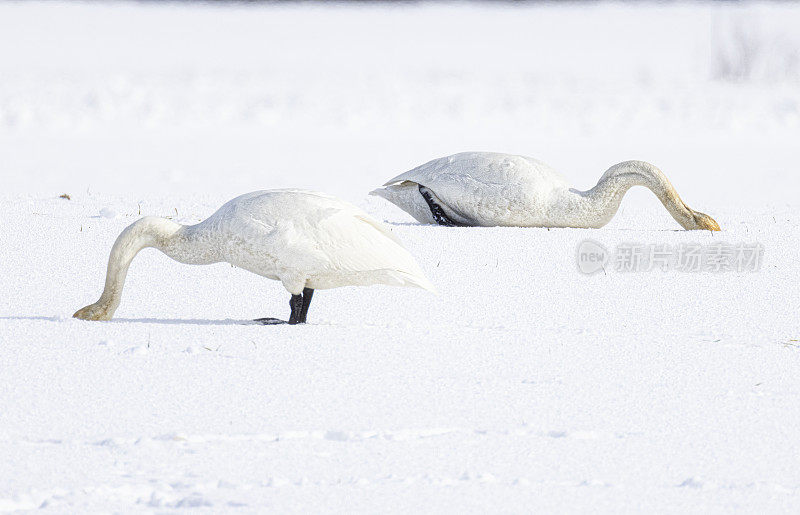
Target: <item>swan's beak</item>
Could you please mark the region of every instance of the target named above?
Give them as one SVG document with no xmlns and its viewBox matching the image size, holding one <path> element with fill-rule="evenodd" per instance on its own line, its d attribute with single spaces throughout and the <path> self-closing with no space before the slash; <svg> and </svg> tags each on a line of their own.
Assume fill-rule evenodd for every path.
<svg viewBox="0 0 800 515">
<path fill-rule="evenodd" d="M 109 309 L 97 304 L 92 304 L 82 308 L 73 314 L 74 318 L 85 320 L 99 321 L 102 320 L 106 321 L 111 319 L 113 312 L 109 313 Z"/>
<path fill-rule="evenodd" d="M 699 212 L 694 212 L 694 217 L 696 225 L 696 230 L 701 230 L 720 231 L 721 229 L 719 225 L 713 218 L 706 214 Z"/>
</svg>

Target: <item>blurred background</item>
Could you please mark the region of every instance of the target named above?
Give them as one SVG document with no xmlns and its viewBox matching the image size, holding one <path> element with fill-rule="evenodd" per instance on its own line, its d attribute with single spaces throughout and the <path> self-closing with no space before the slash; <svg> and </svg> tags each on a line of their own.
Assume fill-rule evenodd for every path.
<svg viewBox="0 0 800 515">
<path fill-rule="evenodd" d="M 0 2 L 0 186 L 3 194 L 101 193 L 125 195 L 214 193 L 226 197 L 249 190 L 293 186 L 324 190 L 353 200 L 394 175 L 436 157 L 467 150 L 486 150 L 533 155 L 562 171 L 577 188 L 590 188 L 608 166 L 625 159 L 644 159 L 659 165 L 689 199 L 703 196 L 703 204 L 791 203 L 797 194 L 800 135 L 800 5 L 793 3 L 506 2 L 434 3 L 382 3 Z"/>
</svg>

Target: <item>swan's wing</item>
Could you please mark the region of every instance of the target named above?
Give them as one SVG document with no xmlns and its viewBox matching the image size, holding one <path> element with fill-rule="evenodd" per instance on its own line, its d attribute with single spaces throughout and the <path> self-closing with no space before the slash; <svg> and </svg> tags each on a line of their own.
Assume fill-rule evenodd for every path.
<svg viewBox="0 0 800 515">
<path fill-rule="evenodd" d="M 229 254 L 244 256 L 244 261 L 255 260 L 259 263 L 250 263 L 249 269 L 257 273 L 261 266 L 266 270 L 274 269 L 277 274 L 286 269 L 306 270 L 323 266 L 326 257 L 315 244 L 307 220 L 320 210 L 309 199 L 325 198 L 294 190 L 264 190 L 241 195 L 225 204 L 213 215 L 203 223 L 212 231 L 222 234 Z"/>
<path fill-rule="evenodd" d="M 457 179 L 461 175 L 473 173 L 480 168 L 478 160 L 474 158 L 477 153 L 461 153 L 432 160 L 419 166 L 405 172 L 384 183 L 383 186 L 387 186 L 400 183 L 406 181 L 411 181 L 431 187 L 436 183 L 440 181 Z"/>
<path fill-rule="evenodd" d="M 567 188 L 566 183 L 560 175 L 547 165 L 530 157 L 484 152 L 468 152 L 433 160 L 398 176 L 385 184 L 390 185 L 409 181 L 429 187 L 445 205 L 465 219 L 473 221 L 477 225 L 525 225 L 525 213 L 534 212 L 546 205 L 553 190 Z"/>
<path fill-rule="evenodd" d="M 239 209 L 238 218 L 249 234 L 259 241 L 259 247 L 275 261 L 282 281 L 289 276 L 304 276 L 328 287 L 350 285 L 379 283 L 417 286 L 435 291 L 414 259 L 388 228 L 354 206 L 328 195 L 296 190 L 263 192 L 263 197 L 250 197 Z"/>
<path fill-rule="evenodd" d="M 366 284 L 379 283 L 414 286 L 420 287 L 435 292 L 435 288 L 428 280 L 414 258 L 403 246 L 398 239 L 386 226 L 375 220 L 353 206 L 347 208 L 329 212 L 314 223 L 314 235 L 319 251 L 325 255 L 325 265 L 320 275 L 363 274 L 360 279 L 353 279 Z"/>
<path fill-rule="evenodd" d="M 514 183 L 529 179 L 540 181 L 564 182 L 560 175 L 548 165 L 531 157 L 489 152 L 465 152 L 432 160 L 426 163 L 401 174 L 386 182 L 384 186 L 395 184 L 405 181 L 412 181 L 432 188 L 443 182 L 465 182 L 474 181 L 489 185 Z"/>
</svg>

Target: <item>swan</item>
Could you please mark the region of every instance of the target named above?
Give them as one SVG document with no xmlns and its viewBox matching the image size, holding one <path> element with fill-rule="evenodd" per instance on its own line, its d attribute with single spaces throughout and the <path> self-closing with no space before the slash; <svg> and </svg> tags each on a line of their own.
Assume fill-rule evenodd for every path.
<svg viewBox="0 0 800 515">
<path fill-rule="evenodd" d="M 465 152 L 433 160 L 396 177 L 369 193 L 389 200 L 421 222 L 450 226 L 503 226 L 600 228 L 612 219 L 628 189 L 637 185 L 648 187 L 659 199 L 676 221 L 688 230 L 703 229 L 717 231 L 721 229 L 714 219 L 687 206 L 663 173 L 654 165 L 641 161 L 624 161 L 609 168 L 591 190 L 581 191 L 571 188 L 558 172 L 542 162 L 530 157 L 490 152 Z"/>
<path fill-rule="evenodd" d="M 77 311 L 73 317 L 86 320 L 110 320 L 119 305 L 128 268 L 138 252 L 147 247 L 154 247 L 176 261 L 187 264 L 207 264 L 226 262 L 267 278 L 280 281 L 291 295 L 289 324 L 305 323 L 314 290 L 345 286 L 382 284 L 423 288 L 435 293 L 435 289 L 411 255 L 388 229 L 351 204 L 325 194 L 300 190 L 266 190 L 244 194 L 229 201 L 207 219 L 195 225 L 185 226 L 168 219 L 148 216 L 140 219 L 124 229 L 115 242 L 110 253 L 104 290 L 98 301 Z M 274 318 L 256 320 L 265 324 L 288 323 Z"/>
</svg>

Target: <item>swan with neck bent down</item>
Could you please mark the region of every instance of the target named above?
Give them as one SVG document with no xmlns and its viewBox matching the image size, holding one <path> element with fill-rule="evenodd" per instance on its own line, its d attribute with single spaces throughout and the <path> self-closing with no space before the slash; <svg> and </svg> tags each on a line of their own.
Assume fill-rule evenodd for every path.
<svg viewBox="0 0 800 515">
<path fill-rule="evenodd" d="M 378 284 L 418 287 L 435 292 L 435 288 L 427 279 L 413 257 L 387 228 L 354 206 L 326 194 L 297 190 L 269 190 L 249 193 L 233 199 L 204 221 L 195 225 L 185 226 L 164 218 L 144 217 L 126 228 L 117 239 L 110 253 L 104 290 L 98 301 L 77 311 L 73 316 L 85 320 L 110 320 L 119 305 L 126 275 L 132 260 L 142 248 L 154 247 L 176 261 L 187 264 L 207 264 L 227 262 L 261 276 L 280 281 L 291 295 L 289 324 L 304 323 L 314 290 L 354 285 L 360 286 Z M 266 318 L 257 320 L 266 324 L 284 323 L 279 319 Z"/>
<path fill-rule="evenodd" d="M 684 203 L 663 172 L 653 165 L 642 161 L 627 161 L 614 165 L 605 172 L 595 187 L 584 192 L 571 188 L 558 172 L 538 160 L 523 156 L 485 152 L 466 152 L 433 160 L 396 177 L 370 193 L 389 200 L 421 222 L 453 226 L 503 226 L 601 228 L 613 218 L 627 190 L 636 185 L 645 186 L 655 194 L 677 222 L 687 230 L 702 229 L 716 231 L 721 229 L 715 220 L 708 215 L 693 210 Z"/>
</svg>

